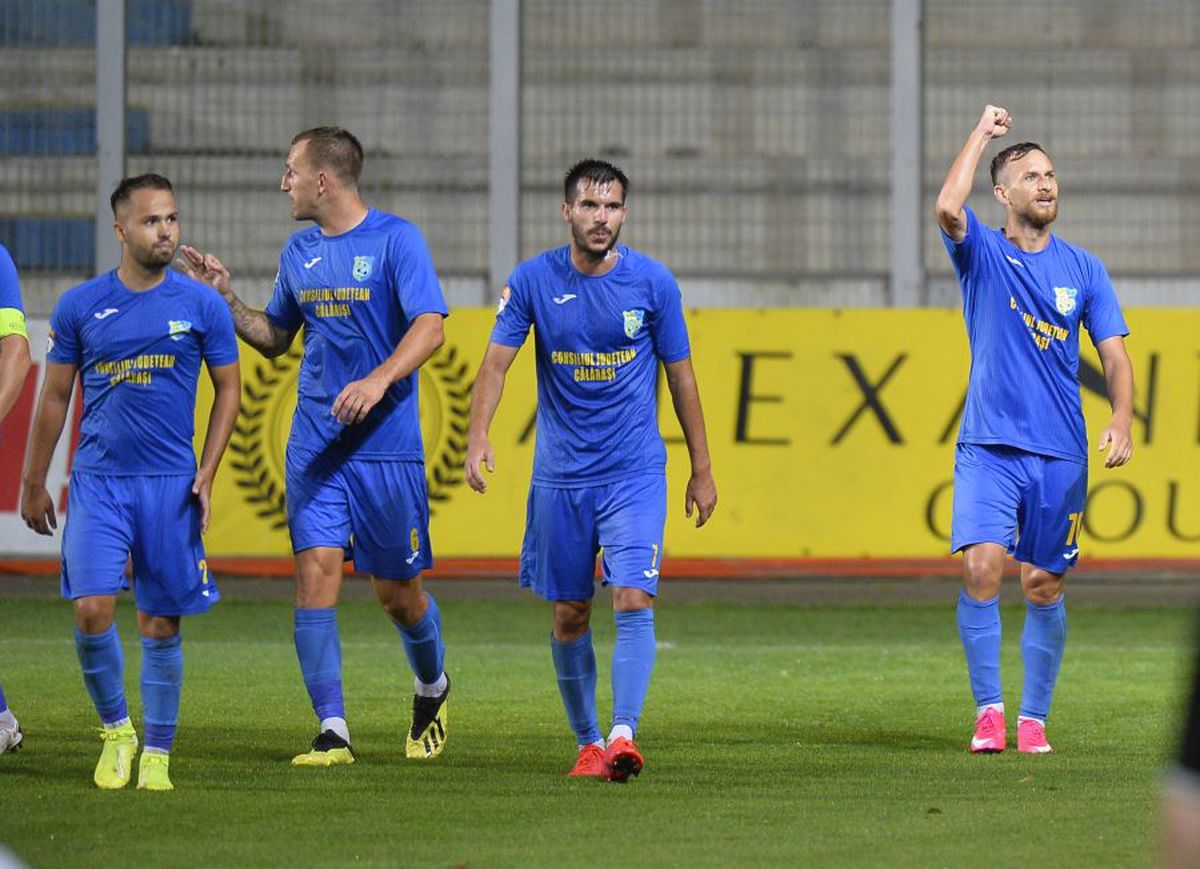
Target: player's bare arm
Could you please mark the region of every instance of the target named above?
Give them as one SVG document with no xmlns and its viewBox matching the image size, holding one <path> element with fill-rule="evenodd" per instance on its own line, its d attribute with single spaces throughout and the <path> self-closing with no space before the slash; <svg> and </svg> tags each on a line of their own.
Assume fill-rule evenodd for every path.
<svg viewBox="0 0 1200 869">
<path fill-rule="evenodd" d="M 1006 109 L 988 104 L 984 110 L 979 122 L 969 136 L 950 167 L 936 202 L 935 211 L 938 222 L 945 233 L 956 242 L 962 240 L 966 233 L 966 216 L 963 209 L 970 195 L 979 163 L 991 140 L 1004 136 L 1011 128 L 1012 118 Z"/>
<path fill-rule="evenodd" d="M 26 525 L 39 534 L 50 536 L 57 526 L 53 500 L 46 488 L 46 479 L 53 454 L 65 424 L 77 370 L 75 365 L 48 362 L 43 385 L 37 408 L 22 479 L 21 514 Z"/>
<path fill-rule="evenodd" d="M 443 316 L 439 313 L 425 313 L 413 320 L 404 336 L 391 355 L 365 377 L 347 384 L 334 401 L 331 412 L 341 423 L 350 424 L 360 423 L 380 400 L 392 384 L 410 375 L 428 360 L 444 342 Z"/>
<path fill-rule="evenodd" d="M 200 462 L 192 489 L 193 495 L 199 500 L 201 508 L 201 533 L 207 532 L 210 516 L 211 490 L 216 472 L 240 410 L 240 398 L 241 394 L 239 364 L 235 362 L 221 366 L 209 366 L 209 375 L 214 388 L 214 396 Z"/>
<path fill-rule="evenodd" d="M 490 343 L 473 385 L 468 428 L 468 447 L 464 470 L 468 486 L 479 493 L 485 493 L 488 486 L 481 472 L 484 464 L 490 474 L 494 471 L 494 452 L 487 436 L 491 422 L 500 402 L 507 373 L 520 348 L 494 343 Z"/>
<path fill-rule="evenodd" d="M 697 511 L 696 527 L 704 526 L 714 511 L 717 503 L 717 492 L 712 472 L 703 413 L 693 367 L 690 358 L 663 364 L 676 415 L 680 423 L 688 449 L 691 465 L 691 473 L 685 494 L 685 515 L 690 518 L 694 507 Z"/>
<path fill-rule="evenodd" d="M 180 270 L 188 276 L 211 286 L 219 292 L 230 308 L 238 336 L 265 356 L 271 358 L 281 355 L 290 347 L 295 333 L 280 328 L 267 317 L 264 311 L 253 309 L 240 300 L 232 290 L 230 272 L 218 258 L 187 245 L 181 245 L 179 250 L 183 258 L 178 261 Z"/>
<path fill-rule="evenodd" d="M 31 365 L 31 359 L 26 336 L 18 334 L 9 334 L 0 339 L 0 420 L 4 419 L 16 402 L 23 388 L 27 374 Z"/>
<path fill-rule="evenodd" d="M 1112 408 L 1112 417 L 1110 423 L 1100 434 L 1099 451 L 1108 450 L 1105 460 L 1105 468 L 1121 467 L 1130 460 L 1133 448 L 1131 428 L 1132 422 L 1134 388 L 1132 368 L 1123 337 L 1113 336 L 1102 341 L 1096 346 L 1100 357 Z"/>
</svg>

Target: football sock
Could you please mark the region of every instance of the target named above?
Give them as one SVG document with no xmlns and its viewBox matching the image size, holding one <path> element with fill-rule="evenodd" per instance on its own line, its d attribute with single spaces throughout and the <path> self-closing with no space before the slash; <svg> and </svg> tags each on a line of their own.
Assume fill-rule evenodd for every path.
<svg viewBox="0 0 1200 869">
<path fill-rule="evenodd" d="M 331 730 L 349 744 L 350 741 L 348 725 L 344 718 L 338 717 L 329 717 L 321 719 L 319 726 L 319 731 L 323 733 Z"/>
<path fill-rule="evenodd" d="M 560 692 L 569 723 L 577 738 L 578 745 L 582 746 L 601 740 L 596 711 L 596 697 L 597 667 L 592 638 L 592 633 L 589 629 L 578 640 L 567 642 L 558 641 L 551 636 L 551 649 Z"/>
<path fill-rule="evenodd" d="M 102 722 L 108 726 L 128 719 L 128 710 L 124 690 L 124 665 L 123 654 L 116 626 L 112 624 L 105 632 L 93 635 L 85 634 L 76 627 L 75 636 L 77 654 L 80 661 L 85 685 Z"/>
<path fill-rule="evenodd" d="M 960 592 L 957 609 L 958 629 L 965 653 L 972 692 L 978 707 L 1001 702 L 1002 698 L 1000 670 L 1001 626 L 999 611 L 999 595 L 987 601 L 975 601 L 963 588 Z"/>
<path fill-rule="evenodd" d="M 607 740 L 610 744 L 615 740 L 621 738 L 633 740 L 633 729 L 627 725 L 618 724 L 613 726 Z"/>
<path fill-rule="evenodd" d="M 436 698 L 446 691 L 449 681 L 444 671 L 441 676 L 434 682 L 428 684 L 423 682 L 418 678 L 414 678 L 414 693 L 419 696 Z"/>
<path fill-rule="evenodd" d="M 341 650 L 336 607 L 322 608 L 295 608 L 294 639 L 303 679 L 317 719 L 345 718 L 341 673 Z"/>
<path fill-rule="evenodd" d="M 1045 721 L 1049 711 L 1056 680 L 1064 653 L 1067 629 L 1064 598 L 1060 598 L 1055 604 L 1039 605 L 1027 601 L 1027 611 L 1021 643 L 1021 650 L 1025 673 L 1020 715 Z"/>
<path fill-rule="evenodd" d="M 613 697 L 613 725 L 627 725 L 635 733 L 648 689 L 655 661 L 656 651 L 653 608 L 647 608 L 615 613 L 616 636 L 611 673 Z"/>
<path fill-rule="evenodd" d="M 400 634 L 406 655 L 412 670 L 418 680 L 428 686 L 433 686 L 443 674 L 444 646 L 442 641 L 440 611 L 434 597 L 426 593 L 428 604 L 427 610 L 423 617 L 412 625 L 404 626 L 394 622 Z"/>
<path fill-rule="evenodd" d="M 165 754 L 171 750 L 179 714 L 183 668 L 181 638 L 178 634 L 168 638 L 142 637 L 143 657 L 140 683 L 143 706 L 143 716 L 146 750 L 156 749 Z"/>
</svg>

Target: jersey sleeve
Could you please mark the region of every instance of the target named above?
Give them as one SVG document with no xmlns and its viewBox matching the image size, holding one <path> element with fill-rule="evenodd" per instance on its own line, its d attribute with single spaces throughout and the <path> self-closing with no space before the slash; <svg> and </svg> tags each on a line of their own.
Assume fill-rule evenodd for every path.
<svg viewBox="0 0 1200 869">
<path fill-rule="evenodd" d="M 498 303 L 495 322 L 490 338 L 491 342 L 510 347 L 520 348 L 525 341 L 533 321 L 531 308 L 527 293 L 524 289 L 524 285 L 515 272 L 503 289 Z"/>
<path fill-rule="evenodd" d="M 1127 336 L 1129 332 L 1107 269 L 1098 259 L 1092 258 L 1093 274 L 1082 316 L 1082 321 L 1094 345 L 1114 336 Z"/>
<path fill-rule="evenodd" d="M 656 354 L 662 362 L 668 363 L 679 361 L 690 356 L 690 344 L 682 307 L 681 291 L 675 279 L 667 272 L 656 284 L 657 310 L 652 332 L 652 337 Z"/>
<path fill-rule="evenodd" d="M 276 275 L 272 297 L 265 310 L 266 317 L 278 327 L 290 333 L 295 333 L 303 324 L 303 312 L 290 289 L 287 278 L 286 259 L 290 248 L 285 248 L 280 257 L 279 267 Z"/>
<path fill-rule="evenodd" d="M 963 209 L 967 220 L 966 233 L 960 241 L 955 241 L 939 226 L 939 231 L 944 245 L 949 255 L 956 273 L 960 278 L 970 272 L 973 259 L 982 235 L 981 226 L 977 217 L 971 209 L 964 205 Z"/>
<path fill-rule="evenodd" d="M 422 314 L 437 313 L 445 317 L 449 313 L 427 244 L 419 229 L 414 224 L 404 224 L 402 229 L 392 233 L 390 241 L 390 275 L 397 297 L 405 316 L 410 322 Z"/>
<path fill-rule="evenodd" d="M 81 345 L 78 320 L 71 295 L 60 298 L 51 314 L 50 320 L 46 360 L 52 363 L 69 364 L 81 367 Z"/>
<path fill-rule="evenodd" d="M 205 361 L 211 368 L 231 364 L 238 361 L 239 354 L 233 318 L 228 306 L 222 299 L 213 294 L 207 298 L 207 328 L 204 334 L 202 352 Z"/>
<path fill-rule="evenodd" d="M 6 249 L 0 244 L 0 337 L 17 334 L 27 338 L 27 331 L 16 266 Z"/>
</svg>

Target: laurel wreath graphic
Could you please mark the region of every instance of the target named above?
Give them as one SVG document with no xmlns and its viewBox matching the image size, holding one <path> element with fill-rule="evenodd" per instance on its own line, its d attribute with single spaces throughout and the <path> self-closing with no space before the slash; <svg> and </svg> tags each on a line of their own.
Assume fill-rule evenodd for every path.
<svg viewBox="0 0 1200 869">
<path fill-rule="evenodd" d="M 285 476 L 285 446 L 294 407 L 303 349 L 299 341 L 282 356 L 259 360 L 244 381 L 242 407 L 228 446 L 235 483 L 258 518 L 265 520 L 274 531 L 287 527 Z M 436 505 L 449 501 L 455 489 L 464 482 L 462 468 L 467 452 L 467 424 L 472 383 L 468 378 L 469 367 L 453 346 L 445 345 L 419 369 L 419 412 L 426 453 L 426 479 L 431 515 Z"/>
</svg>

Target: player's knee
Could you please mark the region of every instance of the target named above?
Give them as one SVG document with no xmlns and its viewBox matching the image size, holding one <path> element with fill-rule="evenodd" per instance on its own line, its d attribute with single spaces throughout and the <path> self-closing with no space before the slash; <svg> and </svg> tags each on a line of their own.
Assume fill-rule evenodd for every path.
<svg viewBox="0 0 1200 869">
<path fill-rule="evenodd" d="M 1031 575 L 1024 584 L 1023 591 L 1026 600 L 1036 605 L 1043 606 L 1054 604 L 1063 596 L 1063 580 L 1061 576 L 1040 571 Z"/>
<path fill-rule="evenodd" d="M 1003 554 L 998 559 L 990 552 L 972 548 L 964 552 L 963 571 L 963 584 L 969 596 L 977 600 L 989 600 L 999 593 L 1003 571 Z"/>
<path fill-rule="evenodd" d="M 141 636 L 152 639 L 168 639 L 178 634 L 180 621 L 178 617 L 160 616 L 151 616 L 139 612 L 138 617 L 139 632 Z"/>
<path fill-rule="evenodd" d="M 974 571 L 964 571 L 963 585 L 968 595 L 975 600 L 989 600 L 998 594 L 1001 586 L 1001 576 L 995 572 L 982 570 Z"/>
<path fill-rule="evenodd" d="M 613 610 L 619 612 L 633 611 L 653 607 L 654 598 L 642 589 L 636 588 L 614 587 L 613 592 Z"/>
<path fill-rule="evenodd" d="M 378 581 L 376 585 L 377 599 L 390 618 L 403 626 L 414 624 L 423 618 L 428 608 L 427 599 L 423 591 L 418 585 L 402 582 L 386 582 Z"/>
<path fill-rule="evenodd" d="M 561 642 L 571 642 L 580 638 L 586 633 L 590 625 L 590 602 L 560 601 L 554 604 L 554 637 Z"/>
<path fill-rule="evenodd" d="M 106 600 L 95 598 L 82 598 L 74 602 L 75 624 L 83 634 L 93 635 L 103 633 L 113 624 L 114 618 L 113 608 Z"/>
</svg>

